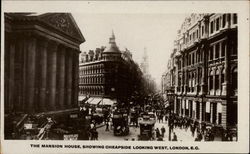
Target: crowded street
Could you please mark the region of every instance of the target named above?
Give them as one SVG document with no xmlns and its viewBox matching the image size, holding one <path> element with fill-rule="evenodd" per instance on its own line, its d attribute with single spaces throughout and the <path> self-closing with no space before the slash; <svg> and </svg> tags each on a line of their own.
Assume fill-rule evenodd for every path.
<svg viewBox="0 0 250 154">
<path fill-rule="evenodd" d="M 132 125 L 129 125 L 129 129 L 130 131 L 128 135 L 126 136 L 114 136 L 113 130 L 113 126 L 109 126 L 107 130 L 107 126 L 104 124 L 100 124 L 97 128 L 98 136 L 98 140 L 117 140 L 134 141 L 138 140 L 138 136 L 140 135 L 140 128 Z M 177 141 L 184 142 L 190 142 L 195 141 L 195 135 L 196 137 L 198 133 L 196 131 L 193 136 L 190 128 L 185 129 L 185 128 L 174 127 L 172 134 L 172 137 L 174 132 L 177 137 Z M 159 122 L 158 120 L 156 121 L 154 129 L 155 127 L 154 133 L 156 134 L 156 131 L 157 127 L 160 131 L 161 139 L 158 139 L 158 141 L 162 141 L 169 142 L 169 132 L 168 121 L 165 120 L 165 116 L 163 119 L 163 121 Z M 199 141 L 204 142 L 205 140 L 204 135 L 202 135 L 202 139 Z M 221 141 L 220 138 L 215 138 L 214 141 Z M 162 129 L 163 127 L 165 130 L 165 132 L 163 134 Z"/>
<path fill-rule="evenodd" d="M 25 14 L 5 13 L 7 27 L 12 27 L 6 29 L 6 47 L 5 62 L 9 65 L 5 69 L 5 86 L 7 90 L 5 94 L 5 139 L 45 140 L 111 140 L 134 141 L 192 142 L 223 141 L 238 141 L 238 115 L 237 50 L 237 14 L 233 13 L 212 14 L 208 13 L 199 14 L 195 13 L 161 17 L 135 15 L 131 16 L 121 15 L 106 15 L 102 17 L 85 15 L 88 20 L 84 21 L 80 14 L 62 13 L 29 13 Z M 38 33 L 41 29 L 34 29 L 31 36 L 25 35 L 28 28 L 43 25 L 45 30 L 43 34 Z M 97 37 L 95 31 L 100 28 L 103 33 Z M 124 25 L 119 23 L 120 18 L 128 22 Z M 140 19 L 144 22 L 143 26 L 135 23 Z M 165 31 L 170 24 L 175 30 Z M 133 28 L 124 29 L 128 23 Z M 152 24 L 152 20 L 157 20 L 156 24 Z M 101 28 L 97 23 L 104 24 Z M 141 34 L 148 35 L 140 38 Z M 168 25 L 165 21 L 172 21 Z M 165 40 L 172 40 L 166 44 Z M 96 44 L 89 47 L 89 43 Z M 139 40 L 129 42 L 132 39 Z"/>
</svg>

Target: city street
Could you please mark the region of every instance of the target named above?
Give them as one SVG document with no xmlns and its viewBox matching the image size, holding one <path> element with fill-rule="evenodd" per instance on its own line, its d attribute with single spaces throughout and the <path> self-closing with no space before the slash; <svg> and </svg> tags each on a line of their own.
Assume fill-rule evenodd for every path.
<svg viewBox="0 0 250 154">
<path fill-rule="evenodd" d="M 136 140 L 137 140 L 137 136 L 138 136 L 140 132 L 140 128 L 139 127 L 137 128 L 133 126 L 132 126 L 128 129 L 130 129 L 129 135 L 125 136 L 114 136 L 113 129 L 109 129 L 109 131 L 105 131 L 106 127 L 104 124 L 103 126 L 97 129 L 97 130 L 99 134 L 98 140 L 130 140 L 130 141 L 134 138 Z"/>
<path fill-rule="evenodd" d="M 111 15 L 103 16 L 101 21 L 98 16 L 89 16 L 91 20 L 83 24 L 81 15 L 66 13 L 48 13 L 44 14 L 28 13 L 23 14 L 7 13 L 5 17 L 7 26 L 14 31 L 6 29 L 6 47 L 5 62 L 9 65 L 5 69 L 5 86 L 7 90 L 5 97 L 5 139 L 59 139 L 67 140 L 71 139 L 86 140 L 153 140 L 169 142 L 169 138 L 173 141 L 189 142 L 198 141 L 237 141 L 238 127 L 237 117 L 238 111 L 237 99 L 238 95 L 237 70 L 237 13 L 223 14 L 199 14 L 167 16 L 160 18 L 156 16 L 145 16 L 137 15 L 128 17 L 123 15 L 115 16 Z M 44 25 L 44 38 L 40 39 L 40 29 L 35 29 L 32 37 L 24 35 L 29 27 L 35 27 L 40 24 Z M 122 20 L 132 24 L 127 27 L 133 27 L 127 31 L 119 26 L 125 26 L 118 23 L 110 28 L 110 23 Z M 98 40 L 95 33 L 89 32 L 88 27 L 99 29 L 105 33 L 98 35 Z M 171 25 L 176 29 L 165 33 L 168 25 L 163 21 L 171 21 Z M 105 122 L 109 122 L 111 119 L 114 127 L 106 130 Z M 15 42 L 27 50 L 18 51 Z M 171 38 L 169 43 L 168 51 L 165 47 L 167 38 Z M 127 40 L 132 39 L 138 40 L 135 45 Z M 150 39 L 150 45 L 146 38 L 150 38 L 156 34 L 156 39 Z M 143 19 L 144 24 L 137 24 L 138 19 Z M 80 32 L 87 29 L 85 36 Z M 157 20 L 156 25 L 152 24 L 152 20 Z M 139 124 L 138 128 L 129 124 Z M 58 41 L 51 42 L 51 37 Z M 144 25 L 150 25 L 150 29 L 146 28 Z M 103 23 L 102 27 L 95 23 Z M 19 34 L 16 41 L 15 33 Z M 96 45 L 89 45 L 90 41 Z M 157 48 L 157 55 L 153 49 Z M 48 38 L 48 34 L 54 34 Z M 162 40 L 161 44 L 156 40 Z M 171 127 L 171 138 L 169 133 Z"/>
<path fill-rule="evenodd" d="M 129 128 L 130 130 L 129 135 L 125 136 L 114 136 L 113 131 L 112 129 L 109 129 L 109 131 L 105 131 L 106 127 L 107 126 L 103 125 L 97 129 L 99 135 L 98 140 L 129 140 L 131 141 L 133 139 L 138 140 L 138 135 L 140 134 L 140 130 L 139 126 L 137 129 L 135 126 L 130 126 Z M 174 132 L 176 133 L 178 141 L 185 142 L 194 141 L 195 139 L 195 137 L 192 137 L 191 132 L 188 128 L 186 132 L 185 129 L 174 128 Z M 169 134 L 168 135 L 169 131 L 168 123 L 165 120 L 162 122 L 160 124 L 158 120 L 155 124 L 155 129 L 158 128 L 159 130 L 164 126 L 166 130 L 163 140 L 164 141 L 169 142 L 168 138 Z M 173 139 L 173 134 L 171 136 Z M 203 140 L 201 141 L 204 141 L 204 137 Z M 196 134 L 195 135 L 196 137 Z"/>
</svg>

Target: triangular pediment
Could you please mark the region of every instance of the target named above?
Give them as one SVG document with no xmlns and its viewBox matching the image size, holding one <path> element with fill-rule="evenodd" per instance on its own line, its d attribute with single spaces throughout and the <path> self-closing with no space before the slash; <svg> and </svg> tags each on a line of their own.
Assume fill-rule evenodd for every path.
<svg viewBox="0 0 250 154">
<path fill-rule="evenodd" d="M 84 42 L 85 40 L 80 30 L 73 17 L 70 13 L 47 13 L 39 16 L 40 19 L 48 24 L 74 38 L 80 41 L 80 42 Z"/>
</svg>

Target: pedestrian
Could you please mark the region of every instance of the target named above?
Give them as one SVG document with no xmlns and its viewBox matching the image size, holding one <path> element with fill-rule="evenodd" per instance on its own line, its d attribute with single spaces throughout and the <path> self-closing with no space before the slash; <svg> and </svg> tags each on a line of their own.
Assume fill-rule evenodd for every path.
<svg viewBox="0 0 250 154">
<path fill-rule="evenodd" d="M 90 132 L 90 138 L 91 140 L 95 140 L 95 133 L 94 129 L 91 129 Z"/>
<path fill-rule="evenodd" d="M 155 132 L 156 130 L 156 137 L 159 138 L 160 136 L 160 132 L 158 128 L 156 128 Z"/>
<path fill-rule="evenodd" d="M 157 117 L 160 124 L 160 115 L 158 113 Z"/>
<path fill-rule="evenodd" d="M 109 119 L 107 119 L 106 122 L 106 127 L 105 131 L 109 131 Z"/>
<path fill-rule="evenodd" d="M 166 130 L 164 126 L 162 126 L 161 131 L 163 139 L 164 137 L 164 135 Z"/>
<path fill-rule="evenodd" d="M 95 140 L 98 140 L 98 132 L 99 131 L 95 130 Z"/>
<path fill-rule="evenodd" d="M 173 141 L 177 141 L 177 136 L 174 131 L 173 135 L 174 134 L 172 142 Z"/>
<path fill-rule="evenodd" d="M 197 139 L 198 137 L 198 141 L 201 141 L 203 137 L 202 136 L 201 132 L 198 132 Z"/>
<path fill-rule="evenodd" d="M 191 129 L 192 137 L 194 137 L 195 129 L 195 128 L 194 124 L 191 124 L 190 129 Z"/>
<path fill-rule="evenodd" d="M 160 114 L 160 122 L 161 120 L 163 124 L 163 114 Z"/>
<path fill-rule="evenodd" d="M 98 133 L 96 129 L 94 128 L 92 131 L 92 139 L 90 140 L 98 140 Z"/>
</svg>

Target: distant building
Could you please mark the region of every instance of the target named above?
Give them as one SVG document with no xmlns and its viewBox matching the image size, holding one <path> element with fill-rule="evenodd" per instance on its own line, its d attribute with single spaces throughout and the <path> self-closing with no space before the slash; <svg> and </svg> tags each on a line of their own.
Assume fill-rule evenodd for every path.
<svg viewBox="0 0 250 154">
<path fill-rule="evenodd" d="M 146 90 L 149 95 L 150 95 L 156 92 L 156 84 L 154 79 L 149 72 L 149 61 L 148 57 L 147 50 L 148 49 L 144 48 L 144 51 L 141 64 L 140 63 L 140 67 L 142 71 L 144 77 L 142 77 L 146 80 L 144 82 L 145 92 Z"/>
<path fill-rule="evenodd" d="M 174 113 L 180 116 L 187 117 L 202 124 L 212 125 L 218 127 L 222 127 L 225 129 L 237 128 L 237 110 L 238 106 L 237 95 L 238 97 L 237 88 L 238 90 L 237 79 L 238 48 L 237 41 L 237 14 L 192 14 L 190 17 L 186 18 L 180 29 L 176 40 L 175 41 L 175 48 L 169 61 L 171 64 L 167 71 L 162 77 L 169 76 L 167 82 L 171 81 L 169 86 L 163 78 L 162 84 L 163 92 L 167 95 L 169 95 L 167 89 L 174 89 Z"/>
<path fill-rule="evenodd" d="M 79 45 L 85 41 L 76 23 L 71 14 L 67 13 L 46 13 L 42 14 L 32 13 L 5 13 L 5 51 L 4 58 L 5 62 L 4 69 L 4 105 L 5 114 L 16 113 L 36 113 L 61 110 L 73 108 L 77 106 L 78 96 L 78 85 L 79 63 Z"/>
<path fill-rule="evenodd" d="M 144 50 L 144 51 L 141 64 L 140 66 L 142 70 L 143 74 L 148 75 L 149 75 L 149 65 L 147 51 L 145 47 Z"/>
<path fill-rule="evenodd" d="M 114 100 L 121 103 L 127 103 L 133 94 L 134 91 L 139 91 L 141 87 L 142 83 L 142 73 L 140 69 L 137 64 L 133 61 L 131 52 L 125 48 L 125 51 L 121 51 L 117 46 L 115 40 L 115 36 L 113 32 L 109 40 L 109 44 L 108 47 L 104 47 L 98 48 L 95 51 L 91 50 L 88 53 L 84 52 L 81 54 L 81 58 L 79 67 L 80 71 L 79 81 L 79 95 L 84 96 L 88 95 L 93 98 L 91 102 L 99 103 L 102 99 L 106 98 Z"/>
</svg>

